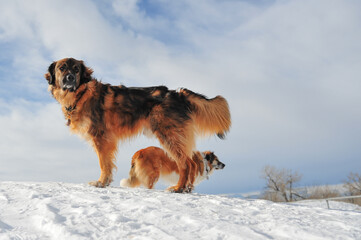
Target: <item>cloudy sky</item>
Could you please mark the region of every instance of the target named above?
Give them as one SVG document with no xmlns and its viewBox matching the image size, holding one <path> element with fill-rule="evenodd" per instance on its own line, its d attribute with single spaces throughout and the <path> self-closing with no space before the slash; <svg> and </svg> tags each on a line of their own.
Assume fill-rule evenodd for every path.
<svg viewBox="0 0 361 240">
<path fill-rule="evenodd" d="M 203 193 L 221 193 L 244 192 L 263 189 L 264 181 L 260 177 L 262 168 L 266 165 L 296 170 L 303 175 L 301 185 L 332 184 L 342 182 L 351 171 L 361 172 L 361 2 L 356 0 L 248 1 L 185 0 L 181 1 L 162 0 L 148 1 L 133 0 L 101 1 L 80 0 L 76 1 L 0 1 L 0 181 L 56 181 L 82 183 L 97 179 L 100 173 L 96 155 L 90 146 L 77 136 L 70 134 L 64 122 L 60 107 L 47 91 L 47 83 L 43 76 L 52 61 L 66 57 L 81 59 L 94 70 L 94 76 L 104 82 L 129 86 L 165 85 L 173 89 L 185 87 L 210 97 L 222 94 L 230 103 L 233 125 L 225 141 L 214 137 L 197 140 L 197 150 L 213 150 L 226 165 L 225 169 L 215 173 L 210 179 L 197 187 L 197 191 Z M 127 176 L 132 154 L 142 148 L 158 144 L 156 140 L 140 137 L 120 144 L 114 186 L 118 186 L 120 179 Z"/>
</svg>

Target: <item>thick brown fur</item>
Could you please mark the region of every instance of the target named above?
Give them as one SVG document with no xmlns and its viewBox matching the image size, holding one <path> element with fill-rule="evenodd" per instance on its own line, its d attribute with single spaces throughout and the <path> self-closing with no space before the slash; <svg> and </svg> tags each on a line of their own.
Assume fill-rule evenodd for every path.
<svg viewBox="0 0 361 240">
<path fill-rule="evenodd" d="M 138 151 L 133 155 L 128 179 L 121 179 L 120 185 L 124 187 L 137 187 L 142 185 L 150 189 L 154 187 L 158 180 L 161 179 L 172 184 L 178 183 L 179 175 L 179 170 L 176 162 L 169 158 L 163 150 L 157 147 L 147 147 L 149 148 L 142 149 Z M 192 156 L 192 160 L 196 163 L 198 171 L 195 172 L 195 180 L 194 185 L 199 184 L 202 180 L 207 179 L 212 174 L 215 169 L 223 169 L 226 165 L 219 161 L 217 157 L 213 152 L 207 151 L 203 152 L 195 151 Z M 190 192 L 193 189 L 189 189 Z"/>
<path fill-rule="evenodd" d="M 112 173 L 115 166 L 115 157 L 119 140 L 125 140 L 142 133 L 147 132 L 157 137 L 160 143 L 169 156 L 174 159 L 179 169 L 180 178 L 176 186 L 170 188 L 169 191 L 182 192 L 192 187 L 194 180 L 194 174 L 197 170 L 197 165 L 192 159 L 192 152 L 195 147 L 195 135 L 216 134 L 222 139 L 231 126 L 230 114 L 227 102 L 221 95 L 211 99 L 186 89 L 182 89 L 178 91 L 170 90 L 164 86 L 140 88 L 128 88 L 124 86 L 114 86 L 100 82 L 92 77 L 93 70 L 85 66 L 82 61 L 71 58 L 65 58 L 51 64 L 45 76 L 49 84 L 49 90 L 53 96 L 61 105 L 67 124 L 72 132 L 80 135 L 90 142 L 98 155 L 101 172 L 99 179 L 90 183 L 97 187 L 104 187 L 112 183 Z"/>
</svg>

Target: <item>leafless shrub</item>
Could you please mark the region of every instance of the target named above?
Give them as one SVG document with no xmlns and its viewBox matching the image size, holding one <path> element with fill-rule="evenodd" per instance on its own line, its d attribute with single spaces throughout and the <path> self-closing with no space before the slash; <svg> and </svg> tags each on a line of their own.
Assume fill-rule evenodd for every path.
<svg viewBox="0 0 361 240">
<path fill-rule="evenodd" d="M 266 180 L 266 186 L 262 198 L 273 201 L 278 201 L 276 202 L 283 201 L 287 202 L 294 201 L 300 199 L 305 199 L 300 194 L 295 188 L 295 184 L 300 181 L 302 177 L 297 171 L 293 172 L 292 170 L 284 169 L 279 170 L 272 166 L 265 166 L 262 172 L 262 176 L 260 176 Z"/>
<path fill-rule="evenodd" d="M 313 187 L 311 192 L 307 198 L 310 199 L 321 199 L 328 198 L 337 197 L 341 196 L 338 191 L 334 190 L 332 190 L 329 186 L 325 185 L 327 186 L 319 186 Z"/>
<path fill-rule="evenodd" d="M 353 196 L 356 195 L 361 195 L 361 175 L 357 173 L 353 173 L 351 172 L 348 176 L 346 181 L 344 182 L 344 186 L 348 191 L 349 194 Z"/>
<path fill-rule="evenodd" d="M 348 176 L 346 181 L 344 183 L 344 187 L 348 190 L 348 194 L 352 196 L 361 195 L 361 176 L 360 174 L 351 172 Z M 351 199 L 348 201 L 354 204 L 357 204 L 361 206 L 361 199 L 359 198 L 355 199 Z"/>
</svg>

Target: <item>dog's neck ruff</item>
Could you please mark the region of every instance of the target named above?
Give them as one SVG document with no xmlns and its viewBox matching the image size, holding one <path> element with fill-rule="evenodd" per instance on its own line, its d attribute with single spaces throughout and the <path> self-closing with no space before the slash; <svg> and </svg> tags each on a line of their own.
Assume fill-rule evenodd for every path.
<svg viewBox="0 0 361 240">
<path fill-rule="evenodd" d="M 73 105 L 65 106 L 65 110 L 69 113 L 73 112 L 75 110 L 78 103 L 81 99 L 87 90 L 87 88 L 83 89 L 81 92 L 77 93 L 76 98 L 76 99 Z"/>
<path fill-rule="evenodd" d="M 209 179 L 210 168 L 208 164 L 208 159 L 207 161 L 206 156 L 204 153 L 200 153 L 202 154 L 204 169 L 203 172 L 203 176 L 205 176 L 208 181 Z"/>
<path fill-rule="evenodd" d="M 72 105 L 64 106 L 64 108 L 66 111 L 66 123 L 64 123 L 68 126 L 70 126 L 71 122 L 71 116 L 72 114 L 75 110 L 79 101 L 81 100 L 87 90 L 87 87 L 81 91 L 80 92 L 76 94 L 76 99 L 74 103 Z"/>
</svg>

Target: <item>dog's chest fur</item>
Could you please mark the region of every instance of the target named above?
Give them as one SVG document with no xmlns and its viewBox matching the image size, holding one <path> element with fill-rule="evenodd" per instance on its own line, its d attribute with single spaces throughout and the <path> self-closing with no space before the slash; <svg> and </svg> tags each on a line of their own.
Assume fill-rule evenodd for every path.
<svg viewBox="0 0 361 240">
<path fill-rule="evenodd" d="M 58 88 L 52 87 L 54 86 L 49 86 L 49 90 L 52 94 L 55 99 L 61 104 L 62 108 L 61 108 L 64 115 L 66 125 L 68 125 L 72 133 L 80 134 L 82 136 L 87 138 L 89 130 L 91 126 L 90 111 L 86 105 L 86 101 L 91 97 L 92 88 L 94 88 L 94 83 L 90 82 L 89 84 L 85 84 L 79 87 L 79 89 L 75 92 L 64 91 Z"/>
</svg>

